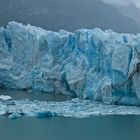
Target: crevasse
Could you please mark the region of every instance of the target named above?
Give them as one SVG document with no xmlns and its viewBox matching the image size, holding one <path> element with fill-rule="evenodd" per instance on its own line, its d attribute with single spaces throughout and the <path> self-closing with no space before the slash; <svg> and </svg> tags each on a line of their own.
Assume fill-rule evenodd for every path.
<svg viewBox="0 0 140 140">
<path fill-rule="evenodd" d="M 96 28 L 92 30 L 82 29 L 76 31 L 72 33 L 62 30 L 58 32 L 47 31 L 41 28 L 28 25 L 26 26 L 22 24 L 14 22 L 10 22 L 5 30 L 2 26 L 0 29 L 0 84 L 1 88 L 28 90 L 28 89 L 39 92 L 45 92 L 55 94 L 63 93 L 85 99 L 101 101 L 108 104 L 117 104 L 140 105 L 140 34 L 135 35 L 133 34 L 119 34 L 109 30 L 102 31 L 101 29 Z"/>
</svg>

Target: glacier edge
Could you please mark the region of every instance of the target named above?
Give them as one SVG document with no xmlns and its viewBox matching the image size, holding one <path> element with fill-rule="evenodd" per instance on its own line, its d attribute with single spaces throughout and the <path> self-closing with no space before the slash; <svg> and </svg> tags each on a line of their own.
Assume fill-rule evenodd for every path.
<svg viewBox="0 0 140 140">
<path fill-rule="evenodd" d="M 116 33 L 111 30 L 102 31 L 99 27 L 92 30 L 82 29 L 76 31 L 72 33 L 62 30 L 58 32 L 47 31 L 41 28 L 14 22 L 10 22 L 5 30 L 2 26 L 0 29 L 0 84 L 1 88 L 5 88 L 27 90 L 29 89 L 34 91 L 41 92 L 53 93 L 57 94 L 61 93 L 70 95 L 85 99 L 96 100 L 108 104 L 117 104 L 140 105 L 140 34 L 135 35 L 133 34 L 120 34 Z"/>
</svg>

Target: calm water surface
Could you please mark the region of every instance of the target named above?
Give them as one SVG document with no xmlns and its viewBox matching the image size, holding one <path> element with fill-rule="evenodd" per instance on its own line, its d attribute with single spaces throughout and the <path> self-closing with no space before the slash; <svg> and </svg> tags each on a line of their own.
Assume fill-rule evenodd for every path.
<svg viewBox="0 0 140 140">
<path fill-rule="evenodd" d="M 0 89 L 0 95 L 7 95 L 11 96 L 13 100 L 26 100 L 24 99 L 32 100 L 47 101 L 63 101 L 67 99 L 71 99 L 71 97 L 66 95 L 51 94 L 43 93 L 35 93 L 24 91 L 18 90 L 14 90 Z"/>
<path fill-rule="evenodd" d="M 0 117 L 0 139 L 3 140 L 139 140 L 140 138 L 140 116 L 104 116 L 101 117 L 96 117 L 81 119 L 58 117 L 42 119 L 27 117 L 23 117 L 16 120 L 9 120 L 8 118 L 4 117 Z"/>
</svg>

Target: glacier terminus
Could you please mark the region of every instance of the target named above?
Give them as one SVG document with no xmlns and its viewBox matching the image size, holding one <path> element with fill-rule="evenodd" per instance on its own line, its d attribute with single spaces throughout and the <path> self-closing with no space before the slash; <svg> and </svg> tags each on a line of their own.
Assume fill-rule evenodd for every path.
<svg viewBox="0 0 140 140">
<path fill-rule="evenodd" d="M 110 30 L 106 30 L 104 31 L 98 28 L 89 30 L 87 29 L 82 29 L 78 30 L 73 33 L 63 30 L 56 32 L 48 31 L 41 28 L 14 22 L 9 22 L 6 28 L 0 27 L 0 87 L 2 88 L 24 90 L 31 90 L 34 92 L 44 92 L 52 94 L 65 94 L 82 99 L 87 99 L 96 101 L 100 101 L 106 104 L 140 105 L 140 34 L 120 34 Z"/>
</svg>

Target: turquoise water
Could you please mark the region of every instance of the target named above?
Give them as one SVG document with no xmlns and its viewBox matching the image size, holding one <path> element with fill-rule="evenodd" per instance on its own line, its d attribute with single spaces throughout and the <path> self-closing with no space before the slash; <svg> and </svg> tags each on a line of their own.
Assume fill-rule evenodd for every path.
<svg viewBox="0 0 140 140">
<path fill-rule="evenodd" d="M 104 116 L 96 117 L 81 119 L 76 119 L 72 118 L 56 117 L 52 118 L 42 119 L 27 117 L 23 117 L 16 120 L 9 120 L 8 118 L 4 117 L 0 117 L 0 140 L 139 140 L 140 138 L 140 116 Z"/>
</svg>

